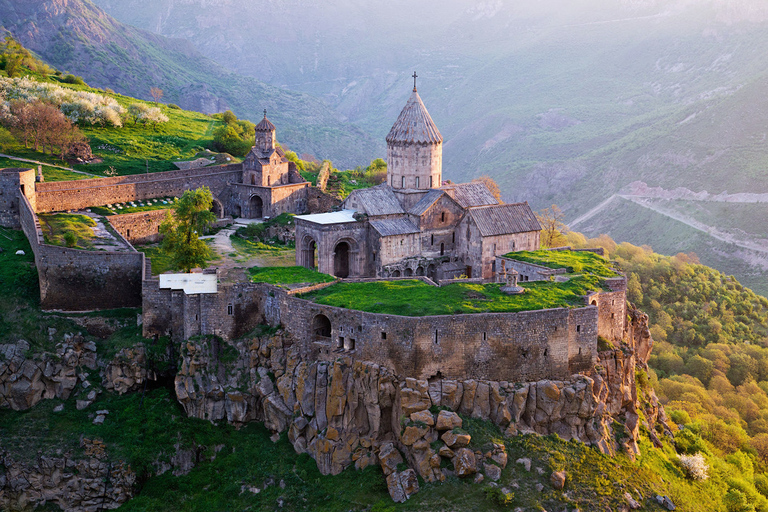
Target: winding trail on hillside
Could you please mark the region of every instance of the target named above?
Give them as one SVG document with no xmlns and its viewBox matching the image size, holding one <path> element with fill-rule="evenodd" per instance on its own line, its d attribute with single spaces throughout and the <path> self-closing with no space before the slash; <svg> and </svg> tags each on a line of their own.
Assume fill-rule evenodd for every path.
<svg viewBox="0 0 768 512">
<path fill-rule="evenodd" d="M 670 209 L 663 208 L 658 205 L 651 202 L 654 198 L 650 196 L 646 196 L 623 194 L 614 194 L 591 210 L 568 224 L 571 228 L 595 216 L 617 198 L 625 200 L 686 225 L 698 231 L 702 232 L 719 241 L 734 245 L 739 247 L 764 254 L 768 254 L 768 245 L 741 240 L 732 235 Z"/>
<path fill-rule="evenodd" d="M 97 175 L 90 173 L 76 170 L 72 168 L 60 166 L 52 164 L 24 158 L 14 156 L 0 153 L 0 158 L 5 158 L 17 161 L 32 163 L 49 167 L 56 168 L 64 170 L 97 178 L 101 178 L 102 176 Z"/>
</svg>

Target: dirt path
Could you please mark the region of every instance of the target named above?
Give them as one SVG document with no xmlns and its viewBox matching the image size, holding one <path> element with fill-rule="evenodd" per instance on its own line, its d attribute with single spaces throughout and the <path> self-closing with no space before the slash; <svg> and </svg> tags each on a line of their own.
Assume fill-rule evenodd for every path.
<svg viewBox="0 0 768 512">
<path fill-rule="evenodd" d="M 7 158 L 13 160 L 24 162 L 33 163 L 39 165 L 61 169 L 76 173 L 93 177 L 97 178 L 101 178 L 102 176 L 97 175 L 82 171 L 79 171 L 72 168 L 60 166 L 34 160 L 17 157 L 5 154 L 0 154 L 0 158 Z"/>
<path fill-rule="evenodd" d="M 214 265 L 223 270 L 228 270 L 236 268 L 248 268 L 256 266 L 272 266 L 276 264 L 276 256 L 268 255 L 258 255 L 246 254 L 234 247 L 230 237 L 240 228 L 252 223 L 261 223 L 261 220 L 251 219 L 238 219 L 235 223 L 221 230 L 217 234 L 200 238 L 204 240 L 211 240 L 211 246 L 218 254 L 222 258 Z"/>
</svg>

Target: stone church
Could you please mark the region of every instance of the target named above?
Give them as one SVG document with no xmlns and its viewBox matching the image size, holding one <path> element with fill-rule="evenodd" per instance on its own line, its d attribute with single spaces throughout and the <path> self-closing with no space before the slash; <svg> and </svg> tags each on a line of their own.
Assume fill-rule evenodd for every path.
<svg viewBox="0 0 768 512">
<path fill-rule="evenodd" d="M 465 275 L 470 278 L 494 278 L 496 257 L 512 251 L 539 249 L 541 227 L 528 203 L 499 204 L 484 183 L 448 184 L 442 182 L 442 137 L 414 87 L 413 92 L 387 136 L 387 182 L 375 187 L 353 191 L 342 204 L 340 212 L 296 216 L 296 264 L 340 277 L 396 277 L 418 275 L 440 280 Z"/>
</svg>

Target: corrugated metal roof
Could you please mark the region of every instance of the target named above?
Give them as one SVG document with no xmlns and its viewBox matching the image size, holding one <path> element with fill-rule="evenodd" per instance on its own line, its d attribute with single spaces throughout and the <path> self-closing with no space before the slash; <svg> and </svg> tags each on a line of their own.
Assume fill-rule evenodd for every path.
<svg viewBox="0 0 768 512">
<path fill-rule="evenodd" d="M 354 218 L 355 210 L 349 210 L 345 209 L 340 211 L 327 213 L 302 215 L 297 216 L 294 218 L 318 224 L 334 224 L 356 222 L 356 219 Z"/>
<path fill-rule="evenodd" d="M 478 227 L 482 236 L 494 236 L 499 235 L 535 231 L 540 231 L 541 227 L 535 215 L 527 202 L 521 203 L 488 206 L 472 208 L 469 211 L 472 218 Z"/>
<path fill-rule="evenodd" d="M 440 188 L 444 190 L 458 203 L 465 208 L 480 206 L 496 205 L 500 203 L 494 197 L 484 183 L 480 182 L 474 182 L 461 184 L 447 185 Z"/>
<path fill-rule="evenodd" d="M 344 203 L 345 207 L 350 207 L 351 204 L 355 204 L 355 209 L 362 211 L 370 216 L 397 214 L 401 214 L 405 213 L 400 203 L 397 199 L 389 185 L 385 184 L 381 184 L 374 187 L 352 191 Z"/>
<path fill-rule="evenodd" d="M 404 218 L 399 218 L 395 219 L 372 220 L 368 222 L 382 237 L 419 233 L 419 229 L 408 220 Z"/>
<path fill-rule="evenodd" d="M 424 195 L 409 211 L 411 214 L 420 216 L 426 212 L 445 192 L 441 190 L 437 189 L 432 189 Z"/>
<path fill-rule="evenodd" d="M 434 144 L 442 143 L 443 139 L 422 101 L 415 89 L 395 122 L 386 138 L 386 142 Z"/>
</svg>

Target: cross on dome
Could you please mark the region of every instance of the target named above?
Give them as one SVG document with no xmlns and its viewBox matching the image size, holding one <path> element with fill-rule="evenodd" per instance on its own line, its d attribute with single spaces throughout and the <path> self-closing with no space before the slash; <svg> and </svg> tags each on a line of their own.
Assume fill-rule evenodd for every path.
<svg viewBox="0 0 768 512">
<path fill-rule="evenodd" d="M 416 79 L 418 76 L 414 70 L 414 74 L 412 76 L 414 80 L 414 86 L 413 91 L 415 91 L 417 90 L 416 85 Z"/>
</svg>

